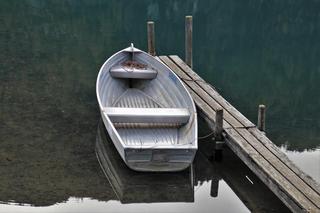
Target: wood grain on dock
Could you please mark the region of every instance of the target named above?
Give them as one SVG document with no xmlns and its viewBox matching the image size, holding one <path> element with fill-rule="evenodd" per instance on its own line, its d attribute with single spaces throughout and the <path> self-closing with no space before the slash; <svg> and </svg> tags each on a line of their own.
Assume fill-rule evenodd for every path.
<svg viewBox="0 0 320 213">
<path fill-rule="evenodd" d="M 226 143 L 265 184 L 275 193 L 278 198 L 294 212 L 320 212 L 320 189 L 319 184 L 306 174 L 299 169 L 274 143 L 267 138 L 265 134 L 261 131 L 250 121 L 221 96 L 211 85 L 206 82 L 184 62 L 177 56 L 174 55 L 170 56 L 159 56 L 158 58 L 175 72 L 184 83 L 191 94 L 198 108 L 199 114 L 203 116 L 213 130 L 215 123 L 216 111 L 222 108 L 224 117 L 223 124 L 223 131 Z"/>
</svg>

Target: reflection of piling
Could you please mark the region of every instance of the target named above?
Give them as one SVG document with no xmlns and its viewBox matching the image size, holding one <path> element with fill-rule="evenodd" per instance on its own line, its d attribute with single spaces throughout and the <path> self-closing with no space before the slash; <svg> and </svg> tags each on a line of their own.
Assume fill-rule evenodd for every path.
<svg viewBox="0 0 320 213">
<path fill-rule="evenodd" d="M 192 50 L 192 16 L 186 16 L 185 19 L 185 60 L 187 65 L 192 68 L 193 67 Z"/>
<path fill-rule="evenodd" d="M 155 48 L 155 43 L 154 22 L 152 21 L 148 21 L 147 24 L 147 32 L 148 48 L 148 52 L 150 55 L 154 56 L 156 55 Z"/>
<path fill-rule="evenodd" d="M 261 131 L 265 132 L 265 116 L 266 114 L 265 109 L 265 105 L 259 105 L 258 116 L 258 129 Z"/>
<path fill-rule="evenodd" d="M 211 185 L 210 196 L 213 197 L 218 197 L 219 181 L 219 180 L 220 179 L 216 178 L 213 177 L 211 181 Z"/>
</svg>

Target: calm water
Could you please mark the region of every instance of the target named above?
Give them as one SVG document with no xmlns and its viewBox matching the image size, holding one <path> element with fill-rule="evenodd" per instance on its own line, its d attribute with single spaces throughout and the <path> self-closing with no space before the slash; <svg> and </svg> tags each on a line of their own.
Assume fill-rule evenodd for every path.
<svg viewBox="0 0 320 213">
<path fill-rule="evenodd" d="M 299 0 L 265 1 L 261 0 L 193 1 L 94 0 L 90 1 L 76 0 L 61 1 L 21 0 L 1 0 L 0 5 L 0 142 L 0 212 L 196 212 L 251 212 L 284 212 L 288 211 L 281 203 L 232 152 L 226 150 L 222 162 L 212 162 L 207 161 L 209 141 L 202 141 L 192 170 L 177 174 L 173 177 L 169 175 L 137 174 L 125 168 L 117 159 L 118 155 L 110 149 L 113 168 L 119 180 L 119 187 L 108 181 L 100 168 L 95 155 L 96 138 L 103 138 L 107 143 L 108 137 L 104 131 L 98 131 L 101 127 L 95 93 L 95 80 L 100 66 L 111 54 L 127 46 L 132 42 L 141 49 L 146 49 L 146 20 L 156 21 L 156 54 L 176 54 L 184 58 L 184 16 L 191 13 L 194 17 L 194 69 L 204 78 L 211 83 L 235 106 L 252 121 L 256 121 L 257 104 L 262 103 L 267 104 L 267 135 L 305 171 L 320 183 L 320 0 Z M 205 135 L 209 130 L 205 129 L 200 134 Z"/>
</svg>

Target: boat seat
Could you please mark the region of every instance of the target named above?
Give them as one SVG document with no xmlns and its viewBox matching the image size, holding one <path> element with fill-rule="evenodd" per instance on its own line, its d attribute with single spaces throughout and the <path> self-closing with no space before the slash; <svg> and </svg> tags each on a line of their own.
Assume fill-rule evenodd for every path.
<svg viewBox="0 0 320 213">
<path fill-rule="evenodd" d="M 148 68 L 142 68 L 142 69 L 130 67 L 119 65 L 118 65 L 111 68 L 110 71 L 111 76 L 115 78 L 123 78 L 142 79 L 154 79 L 157 75 L 157 71 L 147 67 Z"/>
<path fill-rule="evenodd" d="M 103 110 L 108 116 L 113 123 L 145 123 L 170 124 L 183 124 L 187 123 L 190 117 L 190 114 L 187 108 L 133 108 L 111 107 L 105 107 Z"/>
</svg>

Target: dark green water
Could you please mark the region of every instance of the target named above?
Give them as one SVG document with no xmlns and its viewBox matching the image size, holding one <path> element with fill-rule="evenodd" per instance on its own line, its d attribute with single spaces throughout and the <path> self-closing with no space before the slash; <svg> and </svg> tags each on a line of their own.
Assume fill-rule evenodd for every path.
<svg viewBox="0 0 320 213">
<path fill-rule="evenodd" d="M 267 135 L 279 146 L 305 171 L 320 181 L 320 13 L 320 0 L 301 0 L 265 1 L 261 0 L 191 1 L 135 1 L 70 0 L 66 1 L 14 0 L 2 0 L 0 4 L 0 179 L 0 212 L 77 212 L 81 211 L 100 212 L 106 211 L 119 212 L 163 211 L 172 212 L 206 212 L 215 209 L 219 212 L 245 212 L 249 211 L 268 212 L 283 212 L 287 210 L 257 178 L 230 152 L 226 151 L 223 163 L 207 163 L 203 153 L 198 155 L 195 164 L 194 187 L 187 199 L 179 198 L 179 193 L 170 196 L 166 190 L 149 192 L 154 199 L 141 202 L 136 194 L 136 199 L 127 204 L 117 196 L 101 171 L 94 152 L 99 120 L 99 114 L 95 93 L 95 81 L 100 66 L 111 54 L 127 46 L 132 42 L 140 49 L 146 49 L 146 20 L 154 20 L 156 24 L 156 50 L 158 55 L 176 54 L 184 59 L 184 16 L 191 14 L 194 18 L 194 69 L 205 79 L 211 83 L 237 108 L 252 121 L 256 121 L 257 104 L 263 103 L 267 105 Z M 212 187 L 219 179 L 219 196 L 212 196 Z M 17 202 L 41 207 L 18 206 Z M 253 185 L 247 180 L 246 176 L 253 181 Z M 131 190 L 138 186 L 132 183 Z"/>
</svg>

